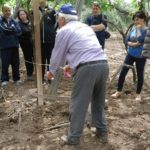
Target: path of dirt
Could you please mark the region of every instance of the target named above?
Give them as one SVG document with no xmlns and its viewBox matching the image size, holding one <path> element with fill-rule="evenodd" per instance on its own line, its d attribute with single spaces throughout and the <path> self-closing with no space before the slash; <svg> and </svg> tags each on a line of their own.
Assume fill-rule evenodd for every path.
<svg viewBox="0 0 150 150">
<path fill-rule="evenodd" d="M 36 97 L 31 95 L 31 94 L 36 92 L 35 85 L 35 81 L 25 81 L 21 87 L 15 87 L 12 82 L 8 88 L 2 91 L 3 93 L 4 99 L 1 99 L 0 106 L 0 150 L 72 150 L 76 149 L 93 150 L 150 150 L 150 90 L 148 84 L 150 81 L 150 77 L 149 60 L 146 66 L 145 82 L 148 83 L 144 85 L 142 96 L 143 96 L 142 102 L 138 103 L 135 100 L 135 87 L 132 80 L 132 74 L 130 71 L 126 80 L 124 93 L 122 97 L 118 99 L 113 99 L 109 96 L 115 91 L 115 87 L 117 80 L 117 76 L 110 86 L 110 83 L 108 83 L 107 97 L 107 108 L 106 113 L 109 126 L 109 144 L 102 144 L 93 136 L 92 132 L 85 127 L 81 147 L 61 146 L 60 141 L 60 137 L 67 131 L 67 127 L 63 127 L 58 129 L 50 130 L 50 127 L 59 124 L 68 122 L 68 100 L 64 98 L 60 99 L 53 99 L 53 101 L 45 100 L 44 105 L 42 106 L 37 106 Z M 112 76 L 116 71 L 120 64 L 122 64 L 125 54 L 121 40 L 118 40 L 118 36 L 113 35 L 111 39 L 107 40 L 106 47 L 106 52 L 108 56 L 109 60 L 110 70 L 110 75 L 109 77 L 111 81 Z M 63 78 L 58 91 L 58 95 L 63 96 L 70 96 L 72 83 L 70 79 Z M 25 78 L 25 68 L 23 63 L 23 59 L 21 59 L 21 76 L 24 81 Z M 47 93 L 48 86 L 44 84 L 44 91 L 46 97 Z"/>
</svg>

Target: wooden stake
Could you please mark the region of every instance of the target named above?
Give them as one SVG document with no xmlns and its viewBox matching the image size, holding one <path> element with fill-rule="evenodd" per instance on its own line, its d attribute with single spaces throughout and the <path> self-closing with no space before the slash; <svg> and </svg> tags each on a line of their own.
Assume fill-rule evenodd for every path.
<svg viewBox="0 0 150 150">
<path fill-rule="evenodd" d="M 33 6 L 34 22 L 34 33 L 35 39 L 34 37 L 35 41 L 35 56 L 36 66 L 37 82 L 38 95 L 43 95 L 42 77 L 42 66 L 37 64 L 41 64 L 41 44 L 39 43 L 41 43 L 40 39 L 41 41 L 40 34 L 40 22 L 39 9 L 39 5 L 37 0 L 33 0 Z M 38 105 L 43 105 L 43 100 L 42 96 L 39 96 L 38 99 Z"/>
</svg>

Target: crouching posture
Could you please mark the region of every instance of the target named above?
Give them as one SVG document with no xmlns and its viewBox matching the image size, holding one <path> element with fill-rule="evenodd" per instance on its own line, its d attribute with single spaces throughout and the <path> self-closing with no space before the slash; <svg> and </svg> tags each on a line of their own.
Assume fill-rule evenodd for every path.
<svg viewBox="0 0 150 150">
<path fill-rule="evenodd" d="M 66 4 L 61 7 L 58 13 L 58 22 L 60 29 L 56 37 L 56 42 L 52 54 L 49 71 L 47 74 L 47 78 L 50 80 L 55 74 L 59 67 L 64 64 L 66 59 L 71 69 L 75 71 L 73 79 L 73 84 L 74 82 L 73 88 L 70 105 L 70 123 L 71 121 L 70 128 L 68 134 L 64 140 L 65 144 L 72 145 L 78 145 L 80 142 L 80 138 L 82 134 L 84 126 L 85 120 L 86 115 L 89 104 L 91 101 L 92 118 L 92 122 L 96 128 L 96 133 L 97 137 L 101 138 L 106 140 L 107 136 L 107 127 L 105 115 L 104 111 L 105 99 L 105 88 L 109 70 L 105 54 L 101 47 L 93 30 L 89 26 L 78 21 L 76 10 L 72 6 L 71 4 Z"/>
</svg>

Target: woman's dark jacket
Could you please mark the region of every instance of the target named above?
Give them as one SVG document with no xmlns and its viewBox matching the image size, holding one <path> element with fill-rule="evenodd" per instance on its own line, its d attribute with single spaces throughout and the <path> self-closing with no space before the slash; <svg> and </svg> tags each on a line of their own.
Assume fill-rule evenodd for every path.
<svg viewBox="0 0 150 150">
<path fill-rule="evenodd" d="M 27 43 L 28 41 L 31 42 L 32 38 L 31 26 L 30 22 L 27 22 L 25 23 L 21 21 L 19 21 L 19 25 L 21 29 L 21 33 L 19 37 L 19 41 L 22 42 L 26 41 Z"/>
</svg>

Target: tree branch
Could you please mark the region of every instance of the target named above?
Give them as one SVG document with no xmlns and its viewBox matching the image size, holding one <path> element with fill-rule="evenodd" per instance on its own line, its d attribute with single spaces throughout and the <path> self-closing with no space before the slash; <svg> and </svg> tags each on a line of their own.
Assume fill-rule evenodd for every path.
<svg viewBox="0 0 150 150">
<path fill-rule="evenodd" d="M 17 17 L 17 13 L 22 4 L 22 1 L 20 0 L 16 0 L 16 6 L 13 14 L 13 18 L 16 18 Z"/>
</svg>

